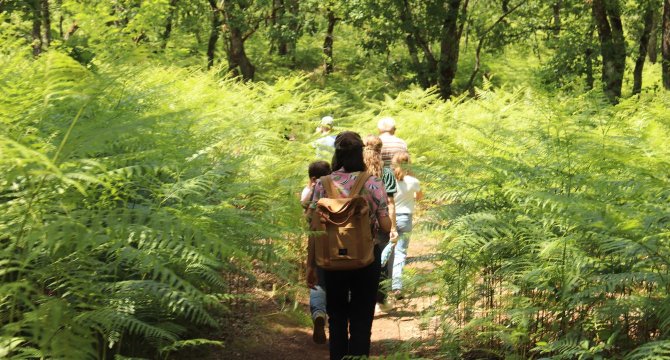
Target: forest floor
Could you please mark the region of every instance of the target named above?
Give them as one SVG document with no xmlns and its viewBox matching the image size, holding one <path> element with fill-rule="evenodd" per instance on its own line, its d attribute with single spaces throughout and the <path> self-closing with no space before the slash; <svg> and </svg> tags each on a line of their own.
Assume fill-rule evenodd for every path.
<svg viewBox="0 0 670 360">
<path fill-rule="evenodd" d="M 286 360 L 290 359 L 311 360 L 328 360 L 328 345 L 315 344 L 312 340 L 311 320 L 308 313 L 308 293 L 306 288 L 296 307 L 283 304 L 267 292 L 256 288 L 252 295 L 256 303 L 252 314 L 238 329 L 228 329 L 227 333 L 233 333 L 233 338 L 228 347 L 209 354 L 208 359 L 246 360 L 257 359 L 267 359 Z M 440 322 L 437 318 L 426 315 L 431 306 L 436 300 L 436 296 L 426 295 L 431 292 L 426 290 L 427 285 L 421 285 L 418 292 L 410 290 L 408 296 L 402 300 L 390 300 L 394 308 L 386 313 L 377 310 L 373 321 L 371 355 L 375 358 L 410 358 L 438 359 L 434 348 Z M 428 260 L 435 253 L 436 243 L 434 239 L 413 239 L 410 244 L 406 271 L 420 276 L 429 273 L 435 266 Z"/>
</svg>

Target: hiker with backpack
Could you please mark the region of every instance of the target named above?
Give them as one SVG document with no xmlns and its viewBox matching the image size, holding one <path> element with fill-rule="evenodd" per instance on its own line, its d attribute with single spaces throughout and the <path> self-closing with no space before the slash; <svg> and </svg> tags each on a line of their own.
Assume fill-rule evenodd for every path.
<svg viewBox="0 0 670 360">
<path fill-rule="evenodd" d="M 381 248 L 373 242 L 378 231 L 390 232 L 391 227 L 385 190 L 381 179 L 366 172 L 363 157 L 363 141 L 357 133 L 348 131 L 339 134 L 336 138 L 332 167 L 335 171 L 317 181 L 310 210 L 311 228 L 313 232 L 308 241 L 307 284 L 311 289 L 319 282 L 316 270 L 317 265 L 323 269 L 326 285 L 327 311 L 329 319 L 330 360 L 339 360 L 346 356 L 369 356 L 371 331 L 380 270 Z"/>
<path fill-rule="evenodd" d="M 322 269 L 317 268 L 318 282 L 313 288 L 310 288 L 310 298 L 309 303 L 313 324 L 313 333 L 312 337 L 314 342 L 318 344 L 325 344 L 327 339 L 325 332 L 325 325 L 327 317 L 326 306 L 325 280 Z M 325 161 L 314 161 L 308 167 L 309 184 L 303 190 L 301 194 L 301 203 L 307 212 L 309 205 L 311 204 L 315 185 L 318 179 L 324 176 L 331 174 L 331 168 L 329 163 Z"/>
</svg>

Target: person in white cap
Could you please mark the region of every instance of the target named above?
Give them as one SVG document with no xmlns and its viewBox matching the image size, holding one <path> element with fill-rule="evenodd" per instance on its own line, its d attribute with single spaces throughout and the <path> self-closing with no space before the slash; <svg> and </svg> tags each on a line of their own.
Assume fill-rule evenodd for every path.
<svg viewBox="0 0 670 360">
<path fill-rule="evenodd" d="M 316 150 L 316 157 L 319 159 L 330 161 L 334 153 L 334 146 L 336 137 L 333 133 L 333 129 L 334 119 L 332 116 L 324 116 L 321 120 L 320 124 L 317 128 L 317 133 L 321 135 L 321 137 L 314 141 L 312 145 Z"/>
<path fill-rule="evenodd" d="M 382 154 L 382 159 L 384 162 L 384 166 L 390 167 L 393 158 L 396 153 L 408 152 L 407 143 L 395 135 L 396 129 L 396 125 L 395 120 L 391 117 L 384 117 L 378 121 L 377 127 L 380 135 L 379 136 L 383 144 L 381 152 Z"/>
</svg>

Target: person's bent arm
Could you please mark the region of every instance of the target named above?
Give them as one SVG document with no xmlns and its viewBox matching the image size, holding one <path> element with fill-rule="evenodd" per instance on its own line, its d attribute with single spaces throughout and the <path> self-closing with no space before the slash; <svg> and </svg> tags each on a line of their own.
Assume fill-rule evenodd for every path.
<svg viewBox="0 0 670 360">
<path fill-rule="evenodd" d="M 308 240 L 307 253 L 306 276 L 306 283 L 309 288 L 314 289 L 318 283 L 318 278 L 316 270 L 315 249 L 314 238 L 310 236 Z"/>
<path fill-rule="evenodd" d="M 398 236 L 396 224 L 396 218 L 395 201 L 393 196 L 388 196 L 387 200 L 388 204 L 388 208 L 389 216 L 391 222 L 391 226 L 389 232 L 390 232 L 389 236 L 390 240 L 395 242 Z"/>
<path fill-rule="evenodd" d="M 380 230 L 384 232 L 388 232 L 391 231 L 392 224 L 391 220 L 389 216 L 381 216 L 378 218 L 380 229 Z"/>
</svg>

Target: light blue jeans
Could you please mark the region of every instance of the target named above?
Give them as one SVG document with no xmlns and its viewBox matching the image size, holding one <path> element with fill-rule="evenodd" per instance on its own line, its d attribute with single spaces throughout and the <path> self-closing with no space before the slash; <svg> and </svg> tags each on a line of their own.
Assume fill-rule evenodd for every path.
<svg viewBox="0 0 670 360">
<path fill-rule="evenodd" d="M 394 255 L 392 277 L 392 290 L 402 290 L 402 271 L 405 264 L 405 260 L 407 256 L 407 250 L 409 245 L 412 228 L 412 216 L 411 212 L 406 214 L 396 214 L 396 225 L 398 233 L 398 240 L 394 250 Z"/>
<path fill-rule="evenodd" d="M 314 289 L 310 289 L 310 298 L 309 302 L 311 315 L 313 320 L 319 315 L 326 316 L 326 305 L 325 276 L 324 272 L 321 268 L 317 268 L 318 284 Z"/>
</svg>

